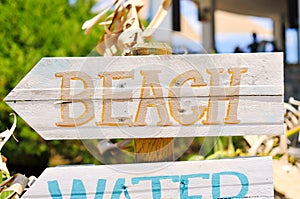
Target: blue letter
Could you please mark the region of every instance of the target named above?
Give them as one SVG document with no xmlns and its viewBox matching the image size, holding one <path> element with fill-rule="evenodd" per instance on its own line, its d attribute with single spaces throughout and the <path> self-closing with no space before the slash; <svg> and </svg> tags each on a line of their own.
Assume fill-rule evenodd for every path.
<svg viewBox="0 0 300 199">
<path fill-rule="evenodd" d="M 201 199 L 202 197 L 202 195 L 200 195 L 188 196 L 188 190 L 189 178 L 197 178 L 199 177 L 205 179 L 209 179 L 209 174 L 192 174 L 188 175 L 185 175 L 181 176 L 180 189 L 180 198 L 183 199 Z"/>
<path fill-rule="evenodd" d="M 125 197 L 126 199 L 130 199 L 130 198 L 129 194 L 125 185 L 125 178 L 120 178 L 120 180 L 119 178 L 115 184 L 112 195 L 111 199 L 119 199 L 123 191 L 124 191 Z"/>
<path fill-rule="evenodd" d="M 62 195 L 59 187 L 58 182 L 59 181 L 56 180 L 52 181 L 48 181 L 48 190 L 52 198 L 53 199 L 62 199 Z"/>
<path fill-rule="evenodd" d="M 98 179 L 97 185 L 96 192 L 94 199 L 103 199 L 104 194 L 106 185 L 106 180 L 104 179 Z"/>
<path fill-rule="evenodd" d="M 74 179 L 73 181 L 71 195 L 70 194 L 70 199 L 85 199 L 87 198 L 86 193 L 86 191 L 82 181 L 80 180 Z M 59 186 L 58 181 L 56 180 L 52 181 L 48 181 L 48 189 L 52 199 L 63 199 L 62 196 Z M 103 198 L 104 190 L 105 192 L 106 180 L 104 179 L 99 179 L 97 184 L 96 193 L 94 199 L 101 199 Z"/>
<path fill-rule="evenodd" d="M 247 195 L 249 182 L 247 176 L 241 173 L 237 172 L 219 172 L 221 173 L 216 173 L 212 175 L 212 193 L 213 199 L 222 198 L 243 198 Z M 242 187 L 238 195 L 234 196 L 220 196 L 220 179 L 221 175 L 233 175 L 239 178 L 239 179 L 241 183 Z"/>
<path fill-rule="evenodd" d="M 161 199 L 161 185 L 160 180 L 165 179 L 172 179 L 173 182 L 178 182 L 179 180 L 179 176 L 154 176 L 152 177 L 138 177 L 132 178 L 132 185 L 137 184 L 141 181 L 150 180 L 152 181 L 152 195 L 153 199 Z"/>
<path fill-rule="evenodd" d="M 82 181 L 80 180 L 74 179 L 73 181 L 72 190 L 71 194 L 70 199 L 87 199 L 86 195 L 86 191 Z"/>
</svg>

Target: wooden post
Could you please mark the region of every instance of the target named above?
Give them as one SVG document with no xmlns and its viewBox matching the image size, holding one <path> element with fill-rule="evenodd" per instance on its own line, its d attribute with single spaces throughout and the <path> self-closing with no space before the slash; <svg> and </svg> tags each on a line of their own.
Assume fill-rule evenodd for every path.
<svg viewBox="0 0 300 199">
<path fill-rule="evenodd" d="M 151 162 L 170 161 L 174 161 L 174 138 L 138 138 L 134 140 L 134 146 L 135 152 L 136 162 Z M 132 51 L 134 55 L 149 55 L 153 54 L 158 55 L 165 55 L 172 54 L 172 50 L 167 44 L 161 43 L 147 43 L 135 46 Z"/>
</svg>

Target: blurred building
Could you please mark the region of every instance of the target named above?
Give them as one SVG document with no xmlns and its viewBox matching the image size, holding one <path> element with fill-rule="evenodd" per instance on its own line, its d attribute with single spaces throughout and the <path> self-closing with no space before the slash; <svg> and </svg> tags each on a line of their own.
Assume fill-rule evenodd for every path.
<svg viewBox="0 0 300 199">
<path fill-rule="evenodd" d="M 218 35 L 223 34 L 222 40 L 232 34 L 237 43 L 239 39 L 237 35 L 241 37 L 240 41 L 245 41 L 246 35 L 248 38 L 247 42 L 250 42 L 252 32 L 256 32 L 260 40 L 265 45 L 276 45 L 276 51 L 282 51 L 286 52 L 286 58 L 293 64 L 298 63 L 299 59 L 298 12 L 298 0 L 210 0 L 173 0 L 172 10 L 161 26 L 163 29 L 172 29 L 180 32 L 189 38 L 197 42 L 198 41 L 202 44 L 203 48 L 206 52 L 224 52 L 221 48 L 218 49 Z M 148 19 L 152 18 L 163 0 L 147 0 L 148 14 Z M 262 46 L 260 51 L 272 51 L 272 47 Z M 196 24 L 195 19 L 191 18 L 195 10 L 197 11 L 196 16 L 199 24 Z M 171 36 L 164 35 L 164 39 L 171 38 Z M 291 59 L 289 54 L 293 54 Z M 268 20 L 268 24 L 264 23 Z M 186 8 L 189 3 L 190 5 Z"/>
<path fill-rule="evenodd" d="M 173 0 L 172 8 L 161 26 L 161 31 L 165 34 L 157 33 L 157 40 L 169 41 L 180 43 L 176 46 L 184 44 L 187 49 L 193 43 L 198 43 L 198 47 L 194 46 L 194 53 L 230 53 L 234 52 L 234 47 L 238 47 L 239 51 L 249 52 L 248 45 L 252 40 L 252 34 L 254 31 L 257 35 L 259 46 L 258 51 L 263 52 L 280 51 L 284 52 L 285 72 L 285 95 L 286 101 L 291 95 L 300 100 L 300 79 L 299 48 L 300 44 L 299 35 L 299 24 L 300 0 Z M 147 18 L 151 20 L 163 0 L 147 0 Z M 181 38 L 176 37 L 173 31 L 165 31 L 173 29 L 175 32 L 193 42 L 180 42 Z"/>
</svg>

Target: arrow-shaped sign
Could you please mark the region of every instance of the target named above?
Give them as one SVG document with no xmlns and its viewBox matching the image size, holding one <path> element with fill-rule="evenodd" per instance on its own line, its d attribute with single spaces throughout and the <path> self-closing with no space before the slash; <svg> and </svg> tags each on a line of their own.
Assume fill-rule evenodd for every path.
<svg viewBox="0 0 300 199">
<path fill-rule="evenodd" d="M 9 94 L 5 99 L 6 103 L 11 107 L 34 129 L 45 139 L 80 139 L 103 138 L 145 138 L 205 136 L 259 134 L 278 134 L 283 133 L 283 62 L 282 53 L 259 53 L 255 54 L 161 56 L 117 57 L 54 58 L 43 58 Z"/>
<path fill-rule="evenodd" d="M 242 158 L 217 160 L 197 161 L 166 162 L 162 163 L 149 163 L 93 166 L 70 166 L 47 168 L 28 191 L 21 197 L 25 199 L 33 199 L 37 198 L 41 199 L 68 198 L 171 198 L 175 199 L 182 198 L 210 198 L 264 198 L 269 199 L 274 198 L 274 190 L 272 178 L 272 162 L 271 157 L 254 157 L 250 158 Z"/>
</svg>

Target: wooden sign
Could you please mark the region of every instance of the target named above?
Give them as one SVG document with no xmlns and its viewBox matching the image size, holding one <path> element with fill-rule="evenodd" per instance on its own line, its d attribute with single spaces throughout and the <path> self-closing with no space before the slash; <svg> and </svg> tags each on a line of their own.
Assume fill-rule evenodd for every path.
<svg viewBox="0 0 300 199">
<path fill-rule="evenodd" d="M 113 138 L 147 138 L 242 135 L 249 134 L 280 134 L 284 132 L 283 123 L 283 58 L 282 53 L 262 53 L 248 54 L 161 56 L 103 57 L 69 58 L 43 58 L 5 99 L 8 105 L 14 109 L 23 119 L 45 139 L 80 139 Z"/>
<path fill-rule="evenodd" d="M 29 190 L 21 197 L 31 199 L 38 198 L 40 199 L 47 198 L 57 199 L 78 198 L 84 199 L 89 198 L 97 199 L 108 198 L 115 199 L 124 198 L 128 199 L 141 198 L 153 199 L 168 198 L 174 199 L 179 198 L 185 199 L 190 198 L 273 198 L 272 162 L 271 157 L 259 157 L 255 158 L 243 158 L 206 161 L 173 162 L 159 163 L 147 163 L 103 166 L 71 166 L 47 168 Z"/>
</svg>

